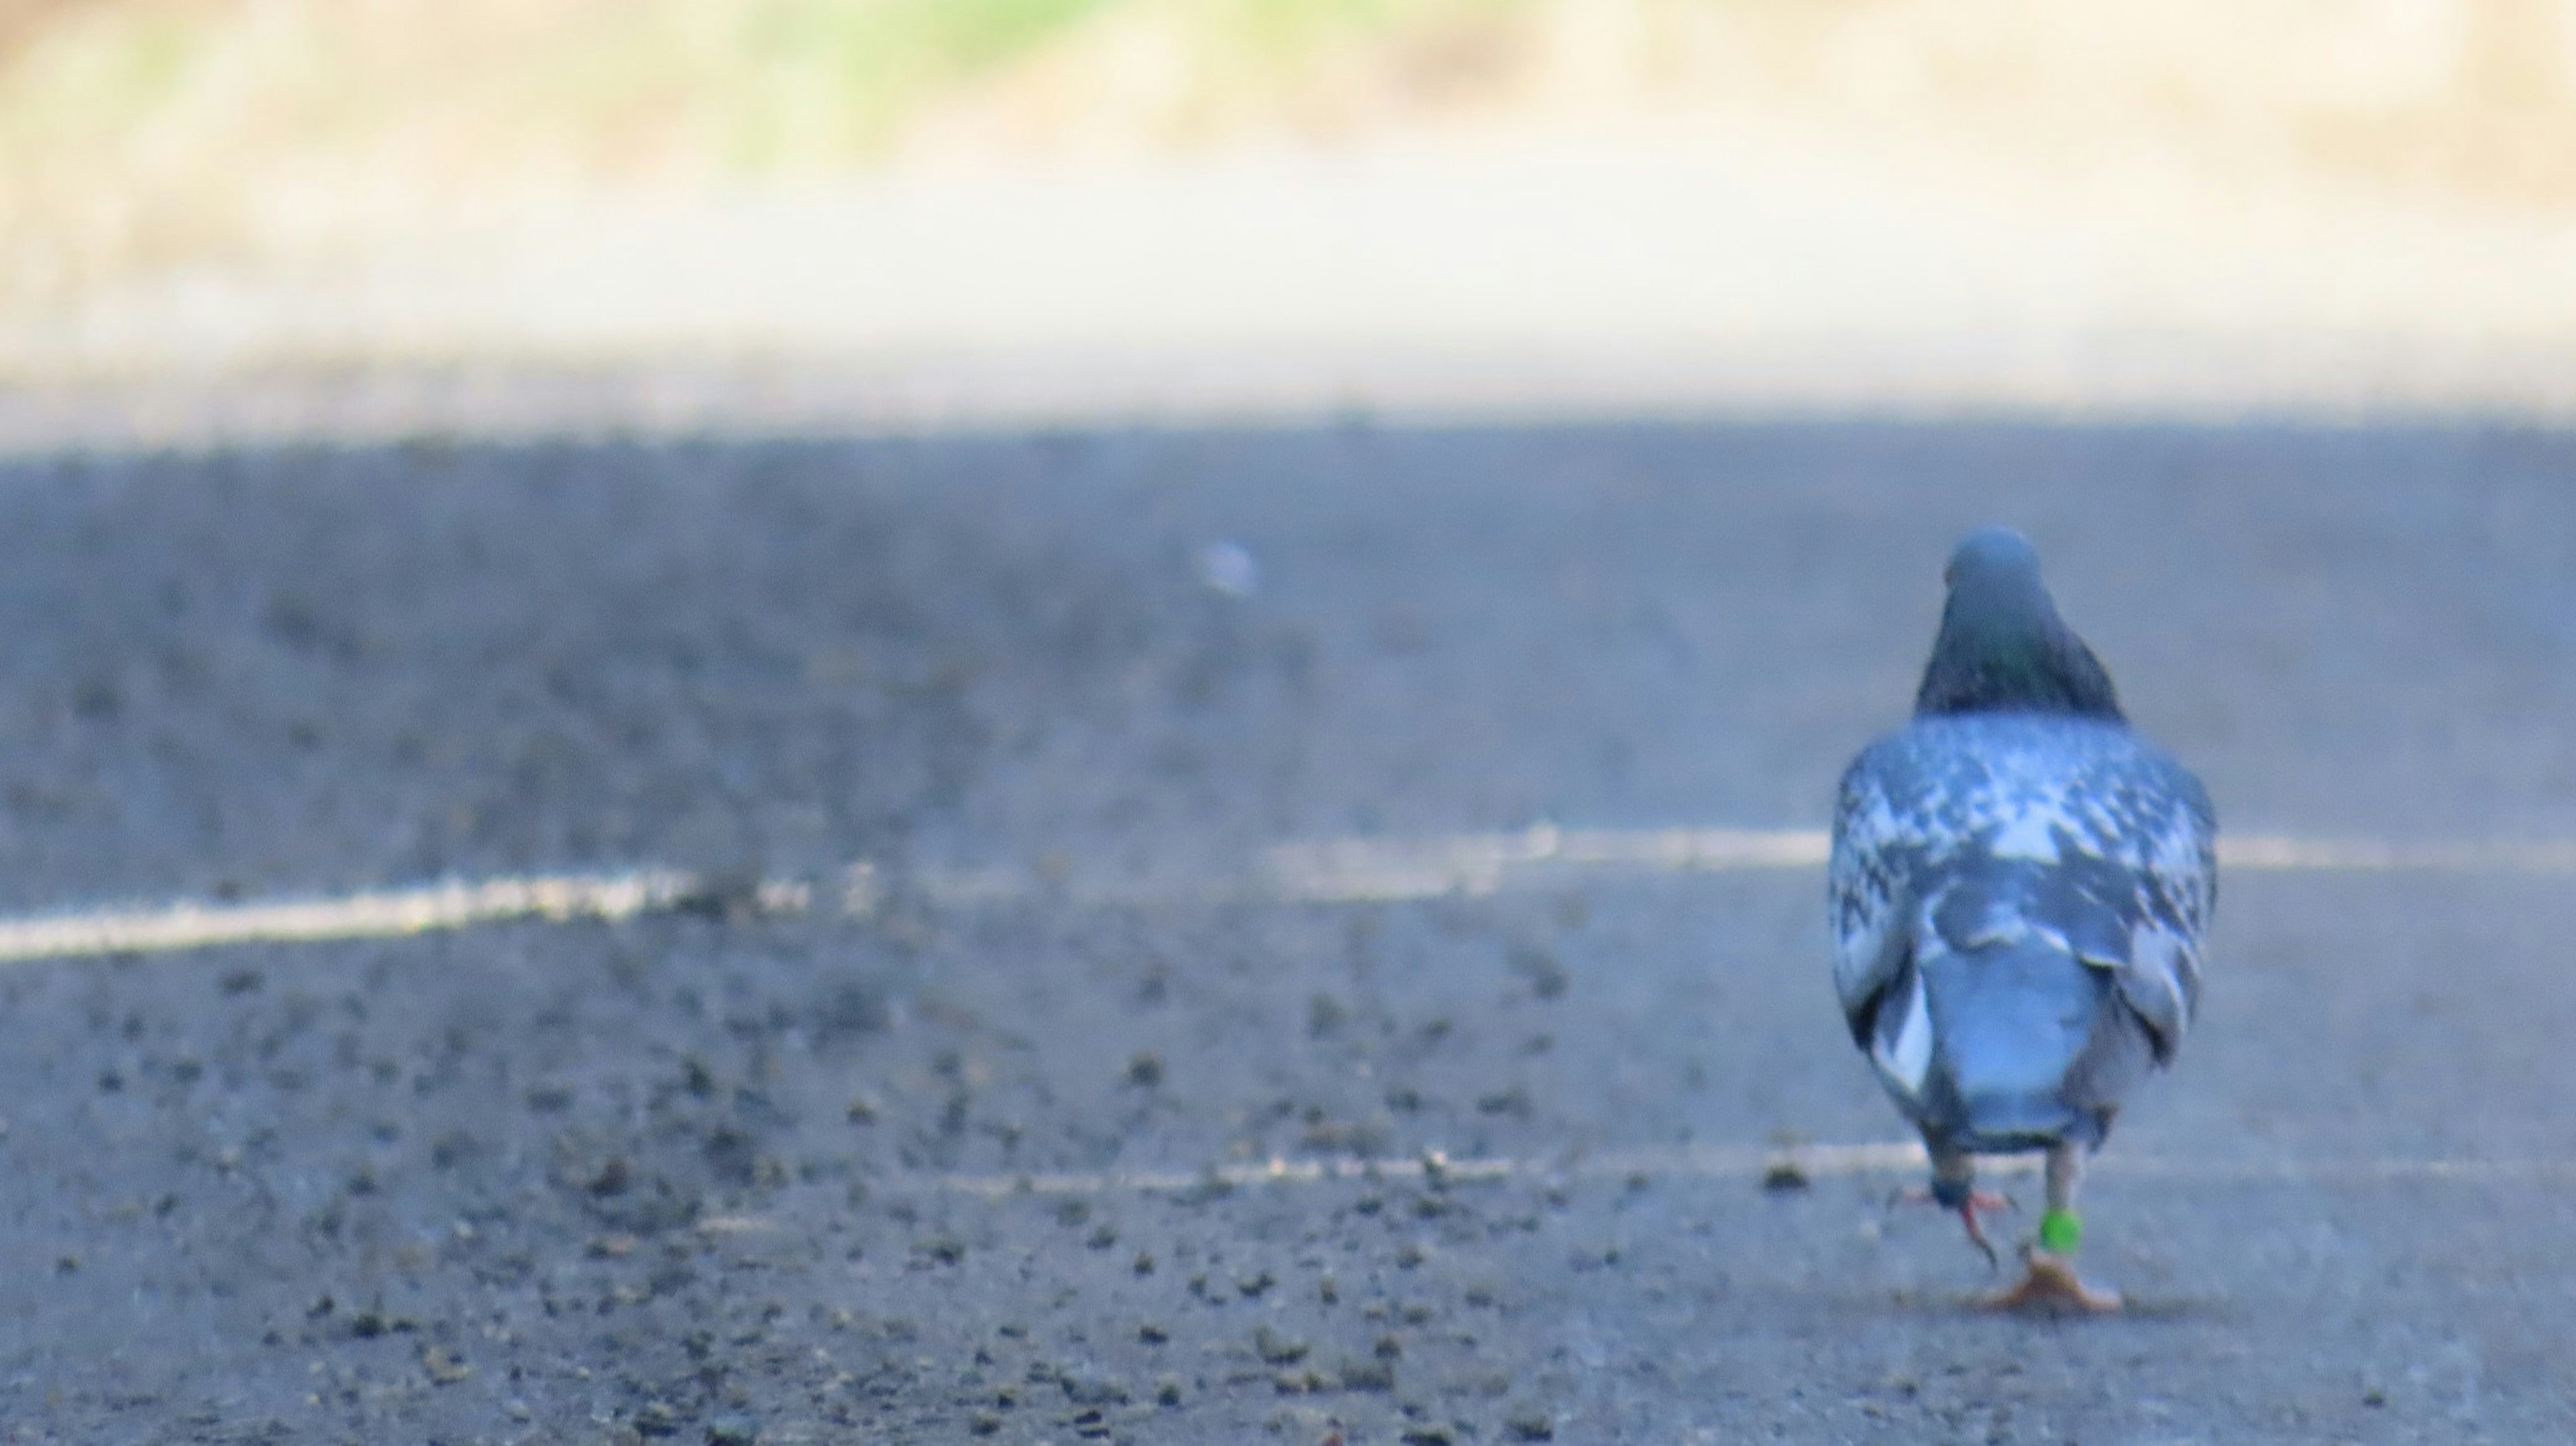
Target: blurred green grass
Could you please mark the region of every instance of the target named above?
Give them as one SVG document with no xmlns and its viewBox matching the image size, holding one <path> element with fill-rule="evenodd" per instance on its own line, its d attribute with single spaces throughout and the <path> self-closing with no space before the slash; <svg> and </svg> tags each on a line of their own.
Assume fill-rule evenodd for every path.
<svg viewBox="0 0 2576 1446">
<path fill-rule="evenodd" d="M 84 3 L 0 2 L 0 144 L 16 157 L 41 147 L 94 151 L 265 129 L 273 142 L 342 146 L 430 124 L 478 118 L 484 128 L 542 144 L 588 145 L 604 159 L 634 153 L 635 132 L 715 124 L 723 159 L 755 165 L 797 155 L 864 156 L 883 149 L 911 113 L 1113 11 L 1145 16 L 1184 44 L 1191 64 L 1242 82 L 1291 70 L 1333 41 L 1524 8 L 1528 0 L 627 0 L 463 0 L 447 5 L 408 0 L 356 5 L 320 0 L 88 0 Z"/>
<path fill-rule="evenodd" d="M 1217 103 L 1286 90 L 1320 53 L 1412 27 L 1449 25 L 1527 8 L 1528 0 L 374 0 L 0 0 L 0 304 L 60 294 L 131 266 L 216 257 L 251 231 L 463 190 L 637 181 L 746 179 L 870 163 L 886 155 L 919 117 L 1087 28 L 1125 20 L 1163 39 L 1175 67 Z"/>
</svg>

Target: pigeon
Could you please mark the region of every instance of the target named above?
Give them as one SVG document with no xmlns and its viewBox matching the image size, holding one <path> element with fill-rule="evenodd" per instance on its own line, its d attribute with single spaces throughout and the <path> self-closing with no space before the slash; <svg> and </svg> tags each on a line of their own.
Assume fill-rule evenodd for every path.
<svg viewBox="0 0 2576 1446">
<path fill-rule="evenodd" d="M 2216 905 L 2215 812 L 2202 782 L 2126 722 L 2107 670 L 2059 615 L 2030 542 L 2000 526 L 1970 533 L 1949 558 L 1942 620 L 1909 722 L 1865 747 L 1841 777 L 1827 886 L 1836 991 L 1853 1039 L 1900 1111 L 1922 1133 L 1931 1161 L 1930 1199 L 1963 1218 L 1971 1242 L 1996 1262 L 1978 1217 L 2010 1203 L 1974 1189 L 1974 1155 L 2044 1152 L 2047 1205 L 2034 1239 L 2021 1248 L 2027 1277 L 1988 1304 L 2099 1312 L 2119 1309 L 2119 1295 L 2084 1284 L 2073 1268 L 2083 1229 L 2074 1202 L 2086 1158 L 2101 1145 L 2130 1089 L 2173 1061 L 2198 1007 L 2204 934 Z"/>
</svg>

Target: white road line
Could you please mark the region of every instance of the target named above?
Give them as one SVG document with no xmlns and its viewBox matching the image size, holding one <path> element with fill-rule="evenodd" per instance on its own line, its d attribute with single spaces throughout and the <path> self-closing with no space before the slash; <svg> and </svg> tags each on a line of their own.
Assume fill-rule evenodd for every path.
<svg viewBox="0 0 2576 1446">
<path fill-rule="evenodd" d="M 1570 830 L 1543 825 L 1515 833 L 1484 833 L 1410 840 L 1345 840 L 1278 845 L 1264 855 L 1263 872 L 1273 898 L 1322 902 L 1417 898 L 1449 893 L 1488 894 L 1534 872 L 1569 873 L 1583 870 L 1686 873 L 1818 868 L 1828 861 L 1831 837 L 1823 830 L 1677 829 L 1652 830 Z M 2576 873 L 2576 841 L 2407 844 L 2365 839 L 2317 839 L 2258 835 L 2220 839 L 2220 865 L 2234 871 Z"/>
<path fill-rule="evenodd" d="M 2221 867 L 2243 871 L 2423 872 L 2559 874 L 2576 873 L 2576 842 L 2539 840 L 2474 843 L 2395 843 L 2360 839 L 2310 840 L 2273 836 L 2253 836 L 2240 839 L 2222 838 L 2219 850 Z"/>
<path fill-rule="evenodd" d="M 1606 1151 L 1550 1160 L 1495 1158 L 1451 1159 L 1434 1150 L 1409 1159 L 1284 1159 L 1213 1167 L 1196 1172 L 1156 1171 L 940 1176 L 940 1188 L 979 1195 L 1162 1193 L 1204 1188 L 1310 1184 L 1341 1180 L 1488 1180 L 1520 1175 L 1625 1176 L 1639 1173 L 1705 1175 L 1757 1174 L 1782 1161 L 1796 1161 L 1810 1176 L 1880 1172 L 1922 1167 L 1927 1156 L 1919 1142 L 1757 1150 L 1710 1147 Z"/>
<path fill-rule="evenodd" d="M 932 1182 L 943 1190 L 997 1199 L 1018 1195 L 1115 1195 L 1305 1185 L 1343 1181 L 1485 1181 L 1519 1177 L 1769 1178 L 1775 1171 L 1807 1179 L 1916 1174 L 1929 1168 L 1926 1152 L 1918 1141 L 1760 1148 L 1712 1146 L 1651 1147 L 1602 1151 L 1552 1158 L 1449 1158 L 1432 1151 L 1411 1159 L 1283 1159 L 1213 1167 L 1196 1172 L 1164 1170 L 941 1175 Z M 2177 1178 L 2206 1183 L 2369 1184 L 2397 1181 L 2576 1182 L 2576 1160 L 2372 1159 L 2307 1161 L 2289 1158 L 2240 1160 L 2124 1155 L 2114 1151 L 2093 1162 L 2096 1172 Z M 2038 1155 L 1980 1157 L 1981 1174 L 2037 1174 Z"/>
<path fill-rule="evenodd" d="M 1412 899 L 1455 893 L 1488 894 L 1533 871 L 1560 873 L 1585 870 L 1684 873 L 1819 867 L 1826 861 L 1831 841 L 1823 830 L 1670 829 L 1654 830 L 1567 830 L 1545 824 L 1518 832 L 1468 834 L 1408 840 L 1347 839 L 1277 845 L 1265 852 L 1258 873 L 1270 897 L 1301 902 L 1355 902 Z"/>
<path fill-rule="evenodd" d="M 976 908 L 1031 902 L 1110 906 L 1205 902 L 1341 904 L 1487 896 L 1512 888 L 1562 886 L 1598 876 L 1812 870 L 1825 863 L 1830 843 L 1824 831 L 1699 828 L 1604 830 L 1543 825 L 1524 830 L 1399 839 L 1341 839 L 1284 843 L 1260 852 L 1245 870 L 1228 874 L 1169 869 L 1112 875 L 1080 865 L 929 867 L 900 871 L 860 862 L 824 891 L 800 880 L 769 881 L 743 893 L 685 873 L 663 870 L 459 881 L 330 897 L 243 902 L 184 901 L 160 907 L 57 912 L 0 921 L 0 962 L 172 951 L 257 942 L 291 943 L 401 936 L 511 921 L 617 920 L 697 903 L 783 913 L 809 912 L 820 899 L 851 917 L 870 917 L 911 896 L 937 907 Z M 2249 835 L 2221 840 L 2221 865 L 2236 872 L 2418 872 L 2576 875 L 2576 841 L 2425 843 Z"/>
<path fill-rule="evenodd" d="M 1452 896 L 1486 896 L 1512 888 L 1558 885 L 1596 874 L 1692 874 L 1816 869 L 1826 864 L 1831 844 L 1826 831 L 1705 828 L 1598 830 L 1541 825 L 1524 830 L 1399 839 L 1345 839 L 1284 843 L 1264 850 L 1248 874 L 1214 878 L 1094 877 L 1075 871 L 1053 882 L 1006 869 L 932 870 L 915 874 L 912 886 L 933 903 L 986 904 L 1053 895 L 1077 903 L 1115 904 L 1197 899 L 1305 903 L 1395 902 Z M 2429 843 L 2255 835 L 2221 838 L 2221 867 L 2238 872 L 2412 872 L 2576 874 L 2576 841 Z"/>
<path fill-rule="evenodd" d="M 228 904 L 182 902 L 161 909 L 52 914 L 0 921 L 0 962 L 110 954 L 156 952 L 255 942 L 291 943 L 401 936 L 513 920 L 620 919 L 672 907 L 691 897 L 695 881 L 681 873 L 648 871 L 624 874 L 545 876 L 445 883 L 414 889 L 367 892 L 331 898 Z"/>
</svg>

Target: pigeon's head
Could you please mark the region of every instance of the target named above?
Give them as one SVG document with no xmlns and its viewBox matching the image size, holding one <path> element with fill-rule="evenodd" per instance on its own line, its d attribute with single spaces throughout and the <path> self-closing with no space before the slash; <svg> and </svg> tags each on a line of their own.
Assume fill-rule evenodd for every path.
<svg viewBox="0 0 2576 1446">
<path fill-rule="evenodd" d="M 2040 579 L 2040 566 L 2037 551 L 2023 534 L 2004 526 L 1989 526 L 1970 533 L 1956 546 L 1944 571 L 1944 583 L 1954 591 L 1964 584 L 1977 588 L 2018 587 L 2034 591 L 2043 605 L 2050 605 Z"/>
<path fill-rule="evenodd" d="M 2110 678 L 2089 649 L 2063 622 L 2042 579 L 2036 548 L 2019 532 L 1998 525 L 1972 532 L 1955 547 L 1943 576 L 1948 589 L 1940 630 L 1917 697 L 1917 714 L 1984 712 L 2053 712 L 2118 720 L 2121 715 Z"/>
</svg>

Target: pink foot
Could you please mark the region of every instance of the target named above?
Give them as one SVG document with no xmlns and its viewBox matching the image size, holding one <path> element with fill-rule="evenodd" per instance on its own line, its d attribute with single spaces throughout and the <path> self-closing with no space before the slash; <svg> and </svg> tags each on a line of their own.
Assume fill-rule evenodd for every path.
<svg viewBox="0 0 2576 1446">
<path fill-rule="evenodd" d="M 1956 1208 L 1971 1243 L 1985 1256 L 1990 1268 L 1999 1268 L 1998 1253 L 1983 1231 L 1979 1216 L 2018 1210 L 2017 1204 L 2010 1197 L 1994 1192 L 1972 1191 L 1964 1204 Z M 1937 1199 L 1927 1187 L 1912 1187 L 1896 1197 L 1897 1203 L 1918 1204 L 1938 1204 Z"/>
</svg>

